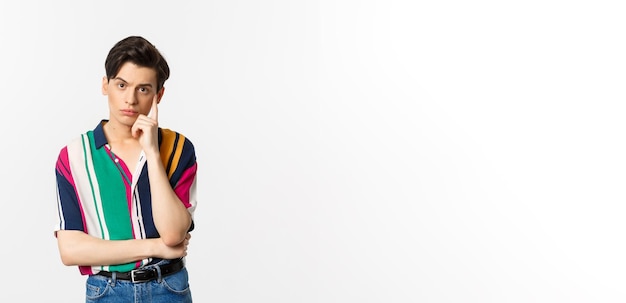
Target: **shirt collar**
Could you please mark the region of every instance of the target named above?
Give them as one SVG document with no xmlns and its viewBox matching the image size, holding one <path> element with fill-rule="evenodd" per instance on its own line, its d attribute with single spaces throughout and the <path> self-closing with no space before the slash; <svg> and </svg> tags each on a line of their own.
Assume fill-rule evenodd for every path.
<svg viewBox="0 0 626 303">
<path fill-rule="evenodd" d="M 109 121 L 105 119 L 104 119 L 102 120 L 101 120 L 93 131 L 94 133 L 94 138 L 95 144 L 98 149 L 108 143 L 105 135 L 104 132 L 103 126 Z"/>
</svg>

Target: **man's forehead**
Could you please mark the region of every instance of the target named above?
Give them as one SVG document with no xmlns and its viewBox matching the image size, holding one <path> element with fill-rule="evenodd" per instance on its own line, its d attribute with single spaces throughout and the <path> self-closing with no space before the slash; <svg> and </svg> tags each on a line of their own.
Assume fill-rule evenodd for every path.
<svg viewBox="0 0 626 303">
<path fill-rule="evenodd" d="M 125 62 L 121 67 L 114 79 L 118 79 L 129 83 L 146 85 L 148 84 L 152 85 L 156 83 L 157 79 L 156 71 L 154 69 L 147 67 L 139 66 L 131 62 Z"/>
</svg>

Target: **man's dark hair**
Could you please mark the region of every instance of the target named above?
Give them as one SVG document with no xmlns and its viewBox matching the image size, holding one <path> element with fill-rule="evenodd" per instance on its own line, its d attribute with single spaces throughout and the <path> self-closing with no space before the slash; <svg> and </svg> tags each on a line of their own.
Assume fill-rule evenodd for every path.
<svg viewBox="0 0 626 303">
<path fill-rule="evenodd" d="M 141 36 L 129 36 L 116 43 L 111 49 L 105 61 L 105 67 L 107 79 L 109 80 L 115 77 L 124 63 L 131 62 L 139 66 L 144 67 L 151 68 L 155 70 L 157 74 L 157 92 L 161 89 L 166 81 L 169 77 L 170 71 L 169 67 L 165 59 L 153 44 Z"/>
</svg>

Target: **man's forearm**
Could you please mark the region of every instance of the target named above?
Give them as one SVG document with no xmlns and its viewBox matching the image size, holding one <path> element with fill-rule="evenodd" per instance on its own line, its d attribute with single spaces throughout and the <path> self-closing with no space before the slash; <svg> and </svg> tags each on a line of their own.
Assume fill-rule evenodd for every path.
<svg viewBox="0 0 626 303">
<path fill-rule="evenodd" d="M 149 257 L 153 257 L 158 254 L 158 243 L 159 239 L 108 240 L 105 240 L 97 238 L 80 231 L 67 230 L 57 231 L 57 238 L 62 262 L 66 265 L 80 265 L 85 266 L 122 264 L 144 259 Z"/>
<path fill-rule="evenodd" d="M 181 243 L 185 238 L 191 224 L 191 215 L 175 193 L 170 184 L 159 155 L 153 153 L 152 156 L 148 156 L 148 168 L 151 192 L 153 220 L 161 238 L 167 246 L 175 246 Z"/>
</svg>

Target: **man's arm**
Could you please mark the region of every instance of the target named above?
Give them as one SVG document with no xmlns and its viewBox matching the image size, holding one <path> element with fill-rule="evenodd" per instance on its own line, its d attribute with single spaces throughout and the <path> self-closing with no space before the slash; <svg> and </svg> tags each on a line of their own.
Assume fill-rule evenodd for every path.
<svg viewBox="0 0 626 303">
<path fill-rule="evenodd" d="M 161 160 L 158 142 L 158 102 L 159 94 L 163 94 L 163 88 L 160 93 L 154 95 L 153 100 L 152 107 L 148 115 L 139 115 L 132 128 L 132 133 L 139 141 L 146 155 L 148 168 L 148 172 L 151 194 L 152 210 L 153 220 L 161 238 L 167 246 L 175 247 L 184 241 L 191 225 L 192 220 L 191 215 L 185 206 L 178 197 L 171 186 L 165 169 Z"/>
<path fill-rule="evenodd" d="M 70 266 L 77 265 L 85 266 L 104 265 L 111 265 L 127 263 L 152 257 L 171 259 L 183 257 L 187 255 L 187 248 L 191 234 L 186 234 L 185 238 L 178 245 L 172 246 L 167 246 L 160 238 L 148 239 L 116 240 L 105 240 L 94 237 L 81 231 L 71 230 L 61 230 L 56 232 L 57 241 L 60 254 L 63 264 Z"/>
<path fill-rule="evenodd" d="M 184 241 L 186 235 L 191 225 L 191 215 L 185 206 L 175 193 L 170 184 L 159 154 L 147 156 L 148 161 L 149 175 L 152 201 L 152 213 L 155 226 L 158 231 L 161 238 L 166 245 L 171 246 L 175 246 Z"/>
</svg>

